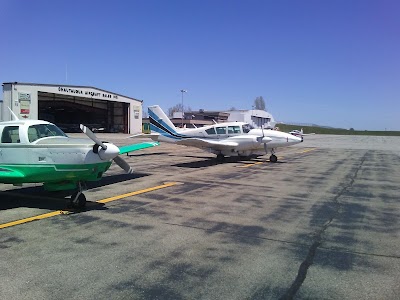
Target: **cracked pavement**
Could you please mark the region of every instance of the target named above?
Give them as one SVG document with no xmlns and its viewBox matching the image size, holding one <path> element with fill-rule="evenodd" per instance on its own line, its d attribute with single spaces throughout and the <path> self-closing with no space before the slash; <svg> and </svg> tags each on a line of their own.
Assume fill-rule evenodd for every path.
<svg viewBox="0 0 400 300">
<path fill-rule="evenodd" d="M 0 284 L 0 299 L 290 299 L 398 299 L 400 295 L 398 274 L 400 270 L 400 162 L 399 157 L 400 139 L 392 137 L 352 137 L 311 135 L 300 145 L 278 151 L 279 163 L 267 163 L 263 157 L 254 160 L 262 163 L 243 168 L 249 162 L 230 159 L 224 164 L 216 164 L 211 155 L 197 149 L 165 144 L 134 154 L 126 159 L 136 171 L 133 175 L 124 175 L 113 165 L 101 182 L 90 185 L 86 195 L 90 204 L 86 211 L 44 219 L 0 230 L 1 277 Z M 39 186 L 15 187 L 1 185 L 0 190 L 0 223 L 48 212 L 63 208 L 65 201 L 43 193 Z M 93 201 L 158 185 L 167 182 L 175 181 L 183 184 L 129 197 L 102 205 L 94 205 Z M 126 135 L 103 135 L 100 139 L 127 145 Z"/>
</svg>

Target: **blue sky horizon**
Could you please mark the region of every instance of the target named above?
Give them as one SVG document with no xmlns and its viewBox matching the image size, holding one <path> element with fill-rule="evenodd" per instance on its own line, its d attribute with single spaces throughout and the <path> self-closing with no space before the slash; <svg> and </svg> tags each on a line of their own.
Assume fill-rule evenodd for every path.
<svg viewBox="0 0 400 300">
<path fill-rule="evenodd" d="M 279 121 L 305 123 L 359 130 L 400 130 L 400 2 L 392 0 L 374 1 L 370 0 L 330 1 L 311 0 L 297 1 L 288 0 L 210 1 L 113 1 L 43 1 L 1 0 L 0 23 L 2 30 L 0 82 L 26 82 L 91 86 L 143 100 L 144 110 L 147 106 L 158 104 L 165 110 L 181 102 L 181 89 L 185 89 L 184 104 L 194 110 L 203 109 L 208 110 L 251 109 L 256 97 L 263 96 L 268 110 Z"/>
</svg>

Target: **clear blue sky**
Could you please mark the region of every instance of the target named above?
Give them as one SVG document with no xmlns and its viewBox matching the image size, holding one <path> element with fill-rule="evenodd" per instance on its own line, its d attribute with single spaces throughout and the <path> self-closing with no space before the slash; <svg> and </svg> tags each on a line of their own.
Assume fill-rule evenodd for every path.
<svg viewBox="0 0 400 300">
<path fill-rule="evenodd" d="M 277 120 L 308 123 L 364 130 L 400 130 L 400 0 L 350 0 L 236 1 L 232 0 L 132 1 L 42 1 L 0 0 L 1 47 L 0 82 L 26 82 L 91 86 L 143 100 L 145 108 L 150 105 L 158 104 L 165 110 L 181 102 L 181 89 L 187 89 L 188 93 L 184 95 L 184 105 L 193 109 L 220 110 L 232 108 L 251 109 L 256 96 L 263 96 L 268 109 Z"/>
</svg>

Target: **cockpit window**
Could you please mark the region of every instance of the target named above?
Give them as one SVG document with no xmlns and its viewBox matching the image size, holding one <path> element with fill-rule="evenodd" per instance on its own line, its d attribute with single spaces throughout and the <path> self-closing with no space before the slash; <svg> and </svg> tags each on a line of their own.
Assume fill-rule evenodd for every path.
<svg viewBox="0 0 400 300">
<path fill-rule="evenodd" d="M 66 135 L 63 131 L 53 124 L 36 124 L 38 125 L 33 125 L 28 128 L 28 136 L 29 142 L 33 142 L 37 140 L 38 139 L 46 137 L 61 136 L 66 137 Z"/>
<path fill-rule="evenodd" d="M 210 128 L 206 130 L 205 130 L 207 134 L 212 135 L 212 134 L 216 134 L 215 129 L 213 126 L 212 128 Z"/>
<path fill-rule="evenodd" d="M 244 124 L 243 126 L 242 124 L 243 133 L 247 133 L 252 129 L 254 129 L 254 127 L 249 124 Z"/>
<path fill-rule="evenodd" d="M 1 138 L 1 142 L 4 143 L 20 143 L 19 134 L 19 126 L 8 126 L 4 127 Z"/>
<path fill-rule="evenodd" d="M 241 133 L 240 128 L 240 126 L 228 126 L 228 134 L 236 134 Z"/>
<path fill-rule="evenodd" d="M 226 127 L 216 127 L 216 130 L 217 134 L 226 134 Z"/>
</svg>

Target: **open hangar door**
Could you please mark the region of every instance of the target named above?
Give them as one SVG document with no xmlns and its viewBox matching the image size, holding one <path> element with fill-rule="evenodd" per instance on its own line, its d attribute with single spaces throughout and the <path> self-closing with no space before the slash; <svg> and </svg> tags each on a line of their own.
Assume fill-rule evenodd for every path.
<svg viewBox="0 0 400 300">
<path fill-rule="evenodd" d="M 39 119 L 46 120 L 55 124 L 66 132 L 81 132 L 78 124 L 83 124 L 95 131 L 108 132 L 128 132 L 128 118 L 127 114 L 129 105 L 125 103 L 88 98 L 52 93 L 38 92 Z"/>
</svg>

